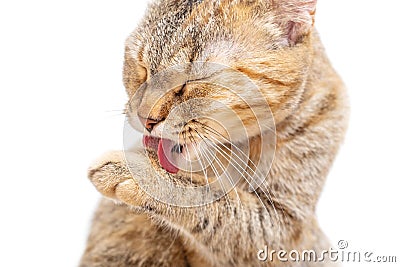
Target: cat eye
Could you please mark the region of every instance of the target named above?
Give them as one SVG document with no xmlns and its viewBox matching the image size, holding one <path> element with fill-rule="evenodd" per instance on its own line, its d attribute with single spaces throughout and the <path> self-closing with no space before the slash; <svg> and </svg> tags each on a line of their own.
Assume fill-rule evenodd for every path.
<svg viewBox="0 0 400 267">
<path fill-rule="evenodd" d="M 137 65 L 137 71 L 138 79 L 142 82 L 143 82 L 147 81 L 148 75 L 148 71 L 146 67 L 139 63 Z"/>
<path fill-rule="evenodd" d="M 175 91 L 175 95 L 177 96 L 181 96 L 185 93 L 186 89 L 185 91 L 188 81 L 187 81 L 178 89 L 180 90 Z"/>
<path fill-rule="evenodd" d="M 175 91 L 175 95 L 178 96 L 182 96 L 186 91 L 187 85 L 190 83 L 197 82 L 205 79 L 203 78 L 197 78 L 195 79 L 189 79 L 178 89 L 180 90 Z"/>
</svg>

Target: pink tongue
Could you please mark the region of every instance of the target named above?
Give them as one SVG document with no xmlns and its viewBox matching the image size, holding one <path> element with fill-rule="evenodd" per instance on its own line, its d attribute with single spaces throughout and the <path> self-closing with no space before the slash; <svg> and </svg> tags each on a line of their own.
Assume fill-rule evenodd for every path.
<svg viewBox="0 0 400 267">
<path fill-rule="evenodd" d="M 164 169 L 170 173 L 174 174 L 178 172 L 180 170 L 172 164 L 172 163 L 168 160 L 172 158 L 172 154 L 171 151 L 174 145 L 175 145 L 172 141 L 167 139 L 163 139 L 151 136 L 143 136 L 143 145 L 148 148 L 153 148 L 151 149 L 157 150 L 157 154 L 161 165 Z"/>
<path fill-rule="evenodd" d="M 172 154 L 171 151 L 175 143 L 170 140 L 166 139 L 160 139 L 157 152 L 159 160 L 160 163 L 163 168 L 170 173 L 174 174 L 178 172 L 180 168 L 178 168 L 172 164 L 172 163 L 168 160 L 172 158 Z"/>
<path fill-rule="evenodd" d="M 160 138 L 155 137 L 151 136 L 143 136 L 142 142 L 143 140 L 143 145 L 148 148 L 151 148 L 157 151 L 160 139 Z"/>
</svg>

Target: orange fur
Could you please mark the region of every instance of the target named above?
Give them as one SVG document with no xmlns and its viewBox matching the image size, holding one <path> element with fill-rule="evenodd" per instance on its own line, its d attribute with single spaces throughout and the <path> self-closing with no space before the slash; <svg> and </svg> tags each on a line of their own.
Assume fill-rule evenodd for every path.
<svg viewBox="0 0 400 267">
<path fill-rule="evenodd" d="M 121 204 L 117 205 L 103 199 L 99 207 L 81 266 L 281 266 L 279 262 L 265 264 L 258 261 L 256 252 L 267 245 L 277 249 L 314 249 L 318 251 L 329 248 L 329 243 L 315 220 L 315 208 L 326 177 L 344 136 L 347 124 L 347 104 L 344 86 L 330 64 L 314 28 L 315 0 L 253 1 L 249 0 L 219 1 L 159 0 L 152 4 L 142 22 L 127 40 L 125 53 L 124 82 L 128 95 L 132 97 L 141 85 L 148 82 L 139 103 L 127 103 L 128 117 L 141 116 L 163 121 L 177 104 L 198 97 L 221 101 L 237 113 L 244 120 L 249 132 L 248 136 L 231 135 L 234 141 L 249 140 L 250 159 L 257 163 L 263 147 L 253 111 L 264 108 L 264 100 L 268 102 L 276 127 L 276 153 L 268 178 L 269 199 L 262 187 L 252 193 L 248 192 L 246 183 L 242 182 L 225 197 L 202 207 L 183 208 L 168 205 L 154 199 L 140 187 L 137 179 L 148 166 L 141 152 L 126 152 L 138 162 L 137 177 L 129 172 L 122 152 L 114 152 L 105 156 L 90 169 L 89 177 L 98 191 Z M 186 62 L 216 62 L 229 67 L 216 75 L 211 70 L 202 70 L 202 81 L 185 81 L 186 87 L 174 87 L 162 97 L 152 92 L 151 78 L 161 71 Z M 203 177 L 191 176 L 183 171 L 173 176 L 162 170 L 155 153 L 150 153 L 152 167 L 164 172 L 164 178 L 185 186 L 191 177 L 195 183 L 202 183 Z M 241 93 L 250 95 L 250 103 L 239 102 L 232 92 L 221 87 L 219 81 L 227 81 L 238 86 Z M 234 75 L 231 70 L 239 71 L 259 87 L 264 99 L 254 97 L 245 80 Z M 186 122 L 181 134 L 201 128 L 198 123 Z M 203 105 L 194 108 L 210 114 L 216 112 Z M 206 119 L 203 123 L 214 129 L 220 126 Z M 192 72 L 184 70 L 185 77 L 191 77 Z M 238 125 L 231 125 L 230 129 L 233 133 Z M 329 266 L 328 261 L 315 266 Z"/>
</svg>

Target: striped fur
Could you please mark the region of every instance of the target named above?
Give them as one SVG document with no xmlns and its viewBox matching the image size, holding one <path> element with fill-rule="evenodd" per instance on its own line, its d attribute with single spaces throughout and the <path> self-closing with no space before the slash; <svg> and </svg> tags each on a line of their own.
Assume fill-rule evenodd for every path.
<svg viewBox="0 0 400 267">
<path fill-rule="evenodd" d="M 245 74 L 259 87 L 270 107 L 276 124 L 277 142 L 275 158 L 268 178 L 268 188 L 261 187 L 254 193 L 249 193 L 243 183 L 238 185 L 237 194 L 230 192 L 227 197 L 203 207 L 193 208 L 172 207 L 153 199 L 142 190 L 131 176 L 125 164 L 123 152 L 107 154 L 91 167 L 89 177 L 99 192 L 120 204 L 104 199 L 100 204 L 94 220 L 86 251 L 81 262 L 81 267 L 98 266 L 281 266 L 279 262 L 263 263 L 257 260 L 257 251 L 267 245 L 275 249 L 314 249 L 318 251 L 329 248 L 329 243 L 316 221 L 315 208 L 326 177 L 343 139 L 347 124 L 347 104 L 344 86 L 327 59 L 314 26 L 315 0 L 285 0 L 281 1 L 241 0 L 158 0 L 151 4 L 145 17 L 126 42 L 124 81 L 128 95 L 132 97 L 141 84 L 160 71 L 180 63 L 199 61 L 221 63 Z M 246 105 L 233 101 L 229 93 L 218 91 L 209 86 L 189 83 L 184 93 L 166 96 L 156 103 L 150 96 L 144 96 L 138 112 L 142 111 L 157 119 L 165 118 L 175 103 L 200 96 L 222 101 L 245 118 L 250 127 L 254 122 Z M 259 134 L 255 128 L 249 137 L 251 157 L 258 155 L 261 148 Z M 178 176 L 167 176 L 181 184 L 185 184 L 185 174 Z M 252 99 L 252 106 L 262 105 L 261 99 Z M 290 266 L 314 266 L 309 264 L 298 263 Z M 229 72 L 218 79 L 230 79 Z M 327 263 L 320 263 L 315 266 L 332 266 Z M 269 198 L 265 193 L 265 189 L 270 191 Z M 127 104 L 127 112 L 133 112 Z M 153 110 L 147 109 L 154 104 Z"/>
</svg>

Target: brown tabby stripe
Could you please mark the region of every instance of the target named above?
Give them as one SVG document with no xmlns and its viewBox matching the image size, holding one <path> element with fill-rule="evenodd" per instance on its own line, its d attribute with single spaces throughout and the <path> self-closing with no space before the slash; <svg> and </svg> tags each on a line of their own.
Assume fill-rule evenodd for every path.
<svg viewBox="0 0 400 267">
<path fill-rule="evenodd" d="M 248 68 L 241 67 L 237 67 L 236 69 L 241 72 L 248 76 L 250 79 L 255 80 L 263 80 L 270 84 L 281 86 L 289 87 L 293 86 L 294 82 L 290 83 L 281 81 L 281 80 L 274 79 L 261 74 L 255 70 L 252 70 Z"/>
</svg>

